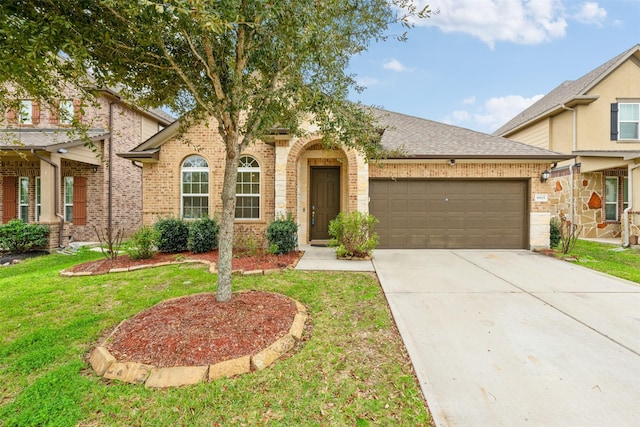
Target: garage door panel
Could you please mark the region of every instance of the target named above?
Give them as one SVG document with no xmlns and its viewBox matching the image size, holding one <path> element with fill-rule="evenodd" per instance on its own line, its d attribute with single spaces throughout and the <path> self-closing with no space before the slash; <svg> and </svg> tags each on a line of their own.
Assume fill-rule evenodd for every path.
<svg viewBox="0 0 640 427">
<path fill-rule="evenodd" d="M 527 181 L 435 180 L 416 179 L 412 180 L 384 181 L 372 180 L 370 184 L 370 212 L 380 220 L 376 230 L 380 236 L 380 248 L 526 248 L 528 243 L 528 213 L 527 209 L 528 185 Z"/>
</svg>

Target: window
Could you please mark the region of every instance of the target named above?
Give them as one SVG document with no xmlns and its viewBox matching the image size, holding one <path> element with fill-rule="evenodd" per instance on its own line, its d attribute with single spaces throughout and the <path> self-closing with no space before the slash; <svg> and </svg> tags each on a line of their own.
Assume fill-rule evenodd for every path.
<svg viewBox="0 0 640 427">
<path fill-rule="evenodd" d="M 70 124 L 73 122 L 74 112 L 74 105 L 73 100 L 61 100 L 59 106 L 59 124 Z"/>
<path fill-rule="evenodd" d="M 622 213 L 629 205 L 628 182 L 628 178 L 626 177 L 618 178 L 620 177 L 605 177 L 605 221 L 619 221 Z"/>
<path fill-rule="evenodd" d="M 197 219 L 209 215 L 209 171 L 207 161 L 202 157 L 197 155 L 193 155 L 186 158 L 183 163 L 181 168 L 182 212 L 182 218 L 189 219 Z"/>
<path fill-rule="evenodd" d="M 35 221 L 39 223 L 41 212 L 41 177 L 36 177 L 35 184 L 36 196 L 35 194 L 36 200 L 36 204 Z"/>
<path fill-rule="evenodd" d="M 257 160 L 250 156 L 242 156 L 239 160 L 239 167 L 237 176 L 236 195 L 236 200 L 235 219 L 260 219 L 260 168 Z"/>
<path fill-rule="evenodd" d="M 20 103 L 20 107 L 18 119 L 19 123 L 24 124 L 33 124 L 33 115 L 32 100 L 22 100 Z"/>
<path fill-rule="evenodd" d="M 73 195 L 74 177 L 64 177 L 64 217 L 65 221 L 69 222 L 73 222 Z"/>
<path fill-rule="evenodd" d="M 636 103 L 620 103 L 618 113 L 619 139 L 625 140 L 626 139 L 640 139 L 640 134 L 639 128 L 640 124 L 640 104 Z"/>
<path fill-rule="evenodd" d="M 19 185 L 18 189 L 19 193 L 18 198 L 18 216 L 24 223 L 28 222 L 29 195 L 29 177 L 19 177 Z"/>
</svg>

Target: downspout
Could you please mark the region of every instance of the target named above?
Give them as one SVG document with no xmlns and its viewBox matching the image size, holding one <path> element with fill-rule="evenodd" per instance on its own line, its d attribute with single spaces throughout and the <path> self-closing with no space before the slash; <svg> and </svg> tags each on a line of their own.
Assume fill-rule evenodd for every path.
<svg viewBox="0 0 640 427">
<path fill-rule="evenodd" d="M 622 246 L 625 248 L 630 247 L 629 215 L 629 213 L 633 207 L 633 175 L 632 177 L 633 170 L 640 166 L 640 164 L 628 164 L 628 197 L 629 203 L 628 207 L 624 209 L 623 213 L 624 229 L 624 242 Z"/>
<path fill-rule="evenodd" d="M 572 225 L 574 224 L 575 216 L 574 189 L 574 169 L 576 165 L 576 159 L 574 156 L 573 161 L 573 165 L 569 167 L 570 173 L 570 220 Z M 564 103 L 560 106 L 563 110 L 572 111 L 573 115 L 572 132 L 572 154 L 577 151 L 577 111 L 573 108 L 566 107 Z"/>
<path fill-rule="evenodd" d="M 59 166 L 53 162 L 46 158 L 39 155 L 35 152 L 35 149 L 31 149 L 31 153 L 40 160 L 44 161 L 50 165 L 54 168 L 54 205 L 55 215 L 60 219 L 59 228 L 59 236 L 58 247 L 61 248 L 63 247 L 63 238 L 64 216 L 59 213 Z"/>
</svg>

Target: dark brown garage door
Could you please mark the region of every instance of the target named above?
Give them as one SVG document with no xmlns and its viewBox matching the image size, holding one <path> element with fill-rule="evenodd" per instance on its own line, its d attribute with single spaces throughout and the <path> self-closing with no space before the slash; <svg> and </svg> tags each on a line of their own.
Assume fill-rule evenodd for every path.
<svg viewBox="0 0 640 427">
<path fill-rule="evenodd" d="M 516 180 L 370 180 L 370 213 L 379 219 L 376 230 L 380 237 L 380 248 L 424 248 L 519 249 L 528 247 L 528 181 Z"/>
</svg>

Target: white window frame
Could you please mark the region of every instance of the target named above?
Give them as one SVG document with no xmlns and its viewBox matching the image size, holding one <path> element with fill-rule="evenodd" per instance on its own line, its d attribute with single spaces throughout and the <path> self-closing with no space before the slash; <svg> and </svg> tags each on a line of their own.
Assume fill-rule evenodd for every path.
<svg viewBox="0 0 640 427">
<path fill-rule="evenodd" d="M 73 190 L 74 178 L 68 176 L 64 178 L 64 220 L 71 223 L 73 222 Z"/>
<path fill-rule="evenodd" d="M 198 219 L 209 215 L 210 173 L 208 163 L 204 157 L 197 155 L 190 155 L 182 162 L 181 169 L 181 174 L 180 189 L 181 193 L 180 212 L 181 218 L 186 219 Z M 206 202 L 195 209 L 192 205 L 189 210 L 185 209 L 185 201 L 189 198 L 205 198 Z M 190 181 L 189 183 L 190 191 L 185 191 L 186 177 L 193 173 L 197 173 L 201 178 L 203 173 L 206 173 L 206 181 L 202 180 L 196 182 Z M 204 184 L 207 191 L 193 192 L 194 187 L 201 190 Z M 200 210 L 199 215 L 193 215 L 193 210 Z"/>
<path fill-rule="evenodd" d="M 618 134 L 620 140 L 640 140 L 640 103 L 618 103 Z M 635 127 L 635 136 L 624 136 L 622 130 L 624 124 L 630 125 L 631 130 Z M 624 113 L 622 112 L 628 108 L 633 108 L 634 105 L 636 110 L 630 114 L 636 117 L 630 117 L 623 120 Z"/>
<path fill-rule="evenodd" d="M 23 222 L 28 223 L 29 209 L 29 177 L 19 177 L 18 182 L 18 216 Z"/>
<path fill-rule="evenodd" d="M 20 100 L 20 108 L 18 114 L 18 122 L 22 124 L 33 124 L 33 104 L 31 100 Z"/>
<path fill-rule="evenodd" d="M 260 220 L 262 211 L 261 206 L 261 169 L 259 163 L 255 157 L 248 155 L 242 155 L 239 160 L 236 189 L 236 207 L 234 215 L 236 220 Z M 253 199 L 252 206 L 246 208 L 239 202 L 241 198 L 246 199 Z M 257 210 L 257 216 L 253 215 L 245 216 L 246 211 L 253 212 Z M 250 181 L 243 181 L 248 176 Z M 255 186 L 257 186 L 257 192 L 253 191 Z"/>
<path fill-rule="evenodd" d="M 73 100 L 70 99 L 60 100 L 58 111 L 58 120 L 59 124 L 65 124 L 67 125 L 72 124 L 74 116 L 75 110 Z"/>
<path fill-rule="evenodd" d="M 35 221 L 38 222 L 40 221 L 41 209 L 41 176 L 40 178 L 39 176 L 35 178 Z"/>
</svg>

